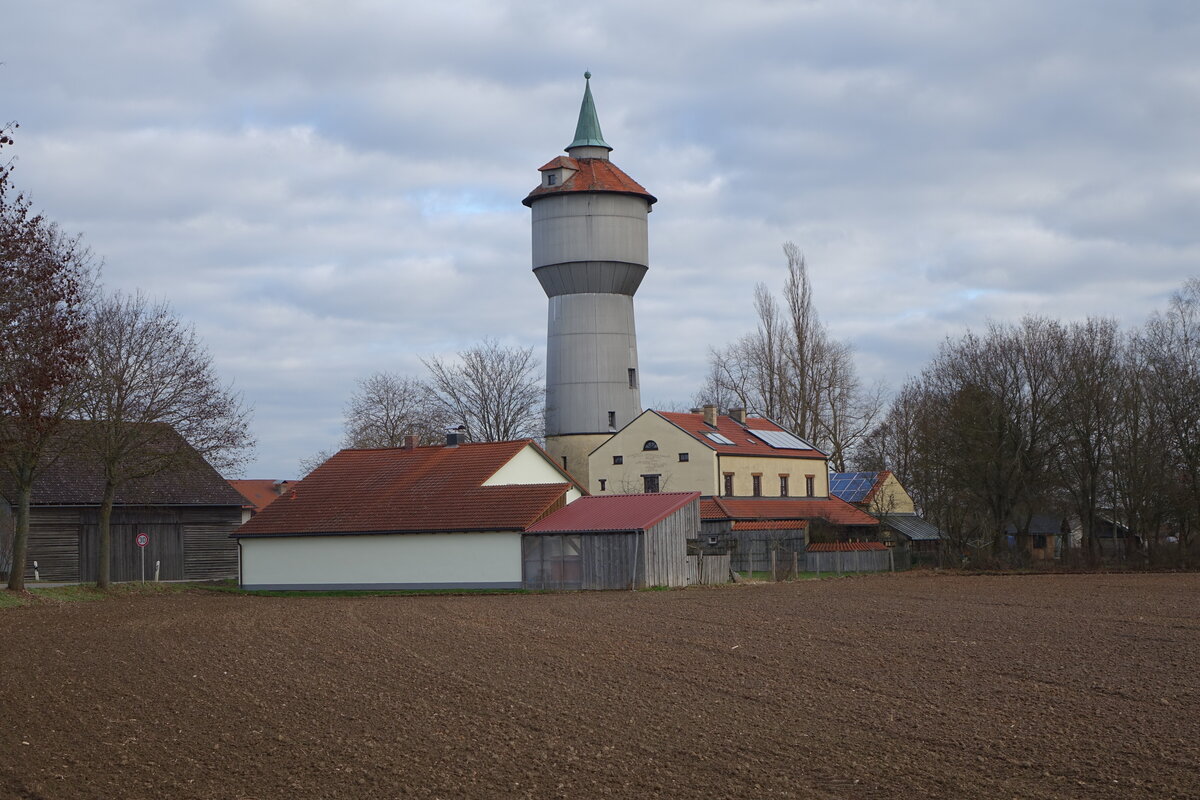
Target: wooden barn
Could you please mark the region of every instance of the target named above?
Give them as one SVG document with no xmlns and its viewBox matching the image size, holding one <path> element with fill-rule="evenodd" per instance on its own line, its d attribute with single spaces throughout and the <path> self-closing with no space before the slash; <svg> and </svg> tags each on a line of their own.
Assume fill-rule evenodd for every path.
<svg viewBox="0 0 1200 800">
<path fill-rule="evenodd" d="M 660 493 L 594 496 L 583 497 L 530 526 L 522 538 L 522 587 L 529 589 L 630 589 L 656 586 L 681 587 L 689 584 L 687 542 L 700 534 L 699 492 Z"/>
<path fill-rule="evenodd" d="M 161 580 L 200 580 L 236 576 L 238 564 L 237 546 L 228 536 L 240 524 L 243 499 L 201 456 L 180 440 L 182 457 L 172 468 L 119 488 L 111 519 L 111 581 L 128 581 L 141 579 L 142 551 L 134 541 L 139 533 L 150 537 L 144 553 L 148 579 L 153 578 L 154 563 L 159 562 Z M 32 491 L 27 559 L 24 568 L 26 580 L 34 580 L 34 562 L 41 581 L 92 582 L 98 579 L 99 516 L 103 484 L 101 467 L 89 456 L 68 453 L 42 469 Z M 9 553 L 16 495 L 10 483 L 0 483 L 0 551 Z M 12 566 L 3 564 L 0 573 Z"/>
</svg>

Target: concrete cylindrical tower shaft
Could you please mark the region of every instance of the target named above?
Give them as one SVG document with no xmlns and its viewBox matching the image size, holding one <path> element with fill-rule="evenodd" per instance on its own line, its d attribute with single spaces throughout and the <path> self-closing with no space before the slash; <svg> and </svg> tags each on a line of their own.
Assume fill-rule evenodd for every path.
<svg viewBox="0 0 1200 800">
<path fill-rule="evenodd" d="M 647 217 L 655 198 L 608 160 L 609 146 L 602 140 L 589 85 L 585 90 L 575 141 L 567 147 L 568 157 L 558 157 L 541 168 L 542 181 L 523 202 L 531 208 L 533 269 L 549 299 L 546 369 L 546 424 L 547 450 L 587 486 L 587 454 L 641 412 L 633 297 L 649 266 Z"/>
</svg>

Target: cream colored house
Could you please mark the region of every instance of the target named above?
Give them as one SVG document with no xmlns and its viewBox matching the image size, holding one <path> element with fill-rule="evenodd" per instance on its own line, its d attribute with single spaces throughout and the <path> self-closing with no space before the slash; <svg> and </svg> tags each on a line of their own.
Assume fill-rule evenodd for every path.
<svg viewBox="0 0 1200 800">
<path fill-rule="evenodd" d="M 828 497 L 828 472 L 826 455 L 768 419 L 750 416 L 735 408 L 729 415 L 718 414 L 715 406 L 706 406 L 701 412 L 683 413 L 647 410 L 598 447 L 589 455 L 589 491 L 595 495 L 641 492 L 699 491 L 703 496 L 789 498 Z"/>
</svg>

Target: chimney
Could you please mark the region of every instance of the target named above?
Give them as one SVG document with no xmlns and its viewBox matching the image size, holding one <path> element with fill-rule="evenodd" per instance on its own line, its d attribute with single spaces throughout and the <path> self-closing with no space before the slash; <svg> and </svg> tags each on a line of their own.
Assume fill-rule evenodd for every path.
<svg viewBox="0 0 1200 800">
<path fill-rule="evenodd" d="M 746 423 L 746 410 L 743 408 L 731 408 L 729 411 L 729 416 L 744 427 Z"/>
<path fill-rule="evenodd" d="M 715 429 L 717 421 L 717 406 L 713 404 L 707 404 L 703 406 L 703 416 L 705 424 Z"/>
<path fill-rule="evenodd" d="M 448 430 L 446 436 L 446 447 L 456 447 L 467 442 L 467 428 L 461 425 L 456 428 Z"/>
<path fill-rule="evenodd" d="M 418 436 L 410 434 L 405 436 L 404 434 L 402 442 L 401 449 L 415 449 L 418 445 Z"/>
</svg>

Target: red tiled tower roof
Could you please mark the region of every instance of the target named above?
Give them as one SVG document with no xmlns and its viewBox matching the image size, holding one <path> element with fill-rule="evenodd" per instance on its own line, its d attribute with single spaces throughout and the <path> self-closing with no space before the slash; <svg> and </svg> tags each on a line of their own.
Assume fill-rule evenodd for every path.
<svg viewBox="0 0 1200 800">
<path fill-rule="evenodd" d="M 465 444 L 455 447 L 390 448 L 340 451 L 297 484 L 292 491 L 240 527 L 234 536 L 488 530 L 521 531 L 561 504 L 567 491 L 578 484 L 567 482 L 545 484 L 481 485 L 522 450 L 533 445 L 531 439 L 508 442 Z"/>
<path fill-rule="evenodd" d="M 540 168 L 539 171 L 561 168 L 576 170 L 560 184 L 549 186 L 541 185 L 532 190 L 522 202 L 525 206 L 531 206 L 533 201 L 537 198 L 549 195 L 576 192 L 613 192 L 638 195 L 647 199 L 651 205 L 658 201 L 654 196 L 609 160 L 598 158 L 573 158 L 569 156 L 559 156 Z"/>
</svg>

